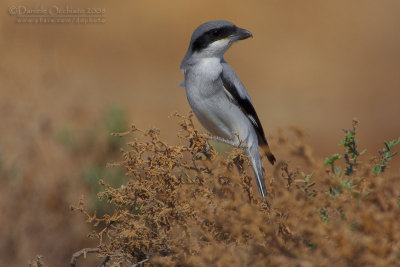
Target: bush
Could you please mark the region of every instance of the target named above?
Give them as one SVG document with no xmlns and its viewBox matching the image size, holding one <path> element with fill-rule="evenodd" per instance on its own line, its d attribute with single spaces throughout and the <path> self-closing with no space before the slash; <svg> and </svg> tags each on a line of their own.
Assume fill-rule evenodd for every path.
<svg viewBox="0 0 400 267">
<path fill-rule="evenodd" d="M 400 185 L 398 177 L 383 174 L 389 161 L 382 157 L 373 165 L 362 162 L 359 158 L 363 153 L 358 151 L 356 137 L 356 122 L 351 130 L 346 131 L 342 145 L 345 150 L 343 156 L 338 154 L 326 159 L 324 167 L 317 159 L 311 159 L 306 146 L 299 141 L 295 145 L 301 153 L 291 153 L 292 157 L 302 157 L 315 170 L 310 174 L 303 173 L 298 169 L 292 170 L 287 163 L 279 159 L 274 169 L 268 167 L 266 173 L 269 195 L 265 201 L 260 198 L 254 185 L 254 181 L 247 157 L 239 149 L 235 149 L 226 157 L 221 157 L 208 143 L 208 136 L 200 133 L 193 125 L 192 116 L 186 117 L 176 115 L 181 119 L 178 145 L 170 145 L 160 139 L 158 130 L 141 131 L 133 127 L 130 132 L 121 135 L 135 134 L 136 139 L 128 143 L 128 148 L 123 151 L 123 160 L 109 166 L 124 166 L 129 181 L 127 185 L 115 188 L 101 181 L 104 189 L 98 196 L 115 206 L 113 213 L 98 217 L 86 211 L 83 202 L 72 208 L 84 213 L 97 230 L 89 235 L 99 241 L 97 252 L 107 262 L 117 266 L 134 266 L 139 263 L 155 265 L 222 266 L 389 266 L 400 265 Z M 285 139 L 280 137 L 280 149 L 294 146 Z M 341 158 L 345 160 L 343 169 L 337 165 Z M 390 151 L 396 144 L 387 147 L 390 158 L 394 156 Z"/>
</svg>

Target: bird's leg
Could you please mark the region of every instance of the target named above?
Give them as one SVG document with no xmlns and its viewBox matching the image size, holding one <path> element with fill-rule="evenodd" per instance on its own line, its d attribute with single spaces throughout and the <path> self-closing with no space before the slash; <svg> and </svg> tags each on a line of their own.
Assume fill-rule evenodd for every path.
<svg viewBox="0 0 400 267">
<path fill-rule="evenodd" d="M 198 153 L 201 153 L 206 154 L 210 152 L 211 151 L 211 147 L 207 141 L 206 143 L 202 150 L 200 149 L 196 149 L 198 150 L 194 152 L 194 151 L 191 152 L 193 156 L 194 155 Z M 193 139 L 190 139 L 189 142 L 189 148 L 191 148 L 196 144 L 193 141 Z M 212 138 L 207 134 L 205 134 L 206 138 Z"/>
<path fill-rule="evenodd" d="M 193 145 L 192 137 L 189 141 L 189 147 L 190 149 Z"/>
<path fill-rule="evenodd" d="M 237 138 L 238 143 L 237 147 L 241 147 L 243 143 L 243 142 L 240 138 L 239 133 L 234 131 L 234 132 L 231 133 Z"/>
<path fill-rule="evenodd" d="M 215 140 L 216 141 L 224 143 L 229 145 L 234 146 L 236 147 L 237 145 L 234 141 L 220 137 L 216 136 L 210 135 L 211 139 Z"/>
<path fill-rule="evenodd" d="M 234 146 L 239 147 L 245 150 L 247 149 L 247 146 L 246 146 L 244 141 L 240 138 L 240 136 L 238 132 L 232 132 L 234 136 L 235 135 L 237 139 L 237 145 Z"/>
</svg>

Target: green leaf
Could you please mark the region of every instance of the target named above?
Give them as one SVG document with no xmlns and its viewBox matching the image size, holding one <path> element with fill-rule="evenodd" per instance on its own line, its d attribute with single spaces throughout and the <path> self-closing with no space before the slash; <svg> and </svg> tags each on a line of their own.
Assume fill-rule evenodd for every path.
<svg viewBox="0 0 400 267">
<path fill-rule="evenodd" d="M 362 192 L 363 197 L 364 196 L 367 196 L 371 193 L 367 191 L 363 191 L 365 192 Z"/>
<path fill-rule="evenodd" d="M 384 142 L 385 147 L 386 146 L 387 151 L 384 150 L 385 152 L 390 151 L 391 147 L 389 145 L 385 140 Z"/>
<path fill-rule="evenodd" d="M 315 182 L 313 182 L 309 184 L 306 186 L 307 189 L 315 185 Z"/>
<path fill-rule="evenodd" d="M 357 224 L 353 223 L 349 225 L 349 229 L 352 233 L 353 232 L 356 230 L 356 225 Z"/>
<path fill-rule="evenodd" d="M 389 146 L 391 147 L 389 148 L 392 148 L 398 144 L 399 144 L 400 140 L 400 138 L 397 140 L 395 140 L 395 139 L 391 141 L 390 142 Z"/>
<path fill-rule="evenodd" d="M 325 222 L 326 224 L 329 220 L 329 216 L 327 212 L 324 208 L 322 208 L 318 211 L 320 212 L 320 216 L 321 220 Z"/>
<path fill-rule="evenodd" d="M 339 165 L 337 168 L 336 166 L 335 173 L 338 177 L 339 176 L 340 176 L 342 169 Z"/>
<path fill-rule="evenodd" d="M 381 173 L 381 166 L 378 164 L 374 164 L 372 169 L 376 177 L 379 173 Z"/>
<path fill-rule="evenodd" d="M 341 158 L 342 157 L 338 154 L 333 154 L 331 158 L 326 158 L 324 162 L 324 166 L 331 165 L 337 160 Z"/>
<path fill-rule="evenodd" d="M 317 244 L 316 244 L 312 242 L 307 240 L 303 240 L 303 243 L 308 247 L 314 250 L 315 249 L 317 248 Z"/>
<path fill-rule="evenodd" d="M 399 144 L 400 142 L 400 136 L 397 141 L 393 140 L 394 141 L 394 145 L 392 146 L 395 146 Z"/>
<path fill-rule="evenodd" d="M 347 179 L 343 184 L 343 188 L 347 190 L 351 190 L 357 186 L 352 184 L 353 180 L 354 179 Z"/>
<path fill-rule="evenodd" d="M 328 195 L 333 199 L 334 199 L 341 194 L 342 194 L 342 190 L 337 186 L 333 185 L 329 187 Z"/>
</svg>

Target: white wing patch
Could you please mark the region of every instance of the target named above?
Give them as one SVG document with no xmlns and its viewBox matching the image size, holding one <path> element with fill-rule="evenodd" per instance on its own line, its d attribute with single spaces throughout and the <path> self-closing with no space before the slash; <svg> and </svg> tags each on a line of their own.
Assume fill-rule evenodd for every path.
<svg viewBox="0 0 400 267">
<path fill-rule="evenodd" d="M 225 93 L 229 100 L 233 103 L 238 106 L 238 103 L 237 102 L 232 95 L 225 87 L 226 86 L 223 86 Z"/>
<path fill-rule="evenodd" d="M 253 124 L 253 125 L 257 125 L 258 127 L 258 124 L 253 116 L 248 114 L 247 116 Z"/>
<path fill-rule="evenodd" d="M 226 95 L 231 102 L 233 103 L 243 111 L 243 107 L 241 107 L 237 100 L 233 97 L 231 93 L 225 88 L 225 86 L 224 85 L 224 90 Z M 256 120 L 253 115 L 249 114 L 248 115 L 245 111 L 244 114 L 246 115 L 253 125 L 258 126 L 258 124 Z"/>
</svg>

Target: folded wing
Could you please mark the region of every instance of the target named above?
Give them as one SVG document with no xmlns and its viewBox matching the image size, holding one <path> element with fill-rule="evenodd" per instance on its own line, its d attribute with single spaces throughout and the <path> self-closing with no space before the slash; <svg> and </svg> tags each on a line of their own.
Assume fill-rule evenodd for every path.
<svg viewBox="0 0 400 267">
<path fill-rule="evenodd" d="M 228 97 L 245 113 L 248 118 L 253 126 L 257 134 L 258 138 L 259 145 L 263 148 L 267 157 L 272 165 L 276 160 L 274 156 L 271 152 L 269 148 L 268 144 L 263 128 L 247 91 L 244 86 L 238 78 L 236 74 L 232 68 L 224 61 L 222 63 L 223 69 L 221 74 L 221 78 Z"/>
</svg>

